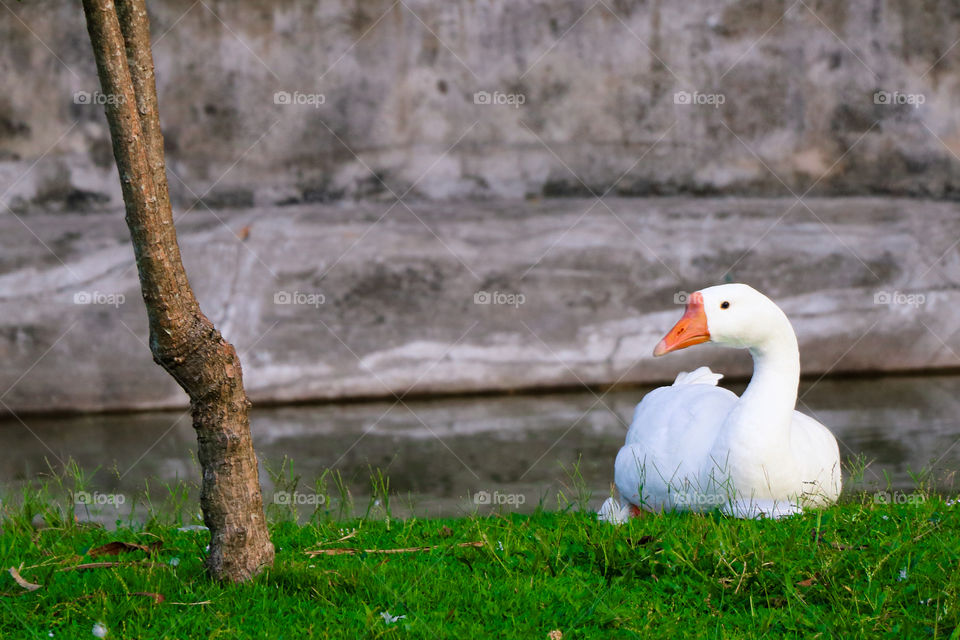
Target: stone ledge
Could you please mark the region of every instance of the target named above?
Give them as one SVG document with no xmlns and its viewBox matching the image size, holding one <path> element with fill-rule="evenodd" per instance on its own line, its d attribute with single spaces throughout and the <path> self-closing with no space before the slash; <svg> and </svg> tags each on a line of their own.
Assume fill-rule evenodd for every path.
<svg viewBox="0 0 960 640">
<path fill-rule="evenodd" d="M 749 375 L 747 354 L 706 346 L 654 360 L 651 348 L 682 312 L 674 294 L 725 281 L 744 281 L 768 293 L 787 311 L 798 333 L 804 374 L 931 369 L 959 366 L 960 203 L 878 198 L 810 199 L 799 205 L 792 199 L 609 198 L 409 204 L 303 205 L 278 208 L 191 212 L 177 223 L 187 271 L 203 307 L 242 355 L 246 385 L 254 402 L 284 402 L 414 393 L 436 394 L 671 380 L 678 371 L 707 363 L 728 375 Z M 3 402 L 14 411 L 111 410 L 185 405 L 185 396 L 150 359 L 145 318 L 122 212 L 28 217 L 0 217 L 0 386 Z M 874 298 L 897 292 L 893 304 L 878 304 Z M 490 294 L 486 305 L 474 300 L 479 292 Z M 99 304 L 77 304 L 85 294 Z"/>
</svg>

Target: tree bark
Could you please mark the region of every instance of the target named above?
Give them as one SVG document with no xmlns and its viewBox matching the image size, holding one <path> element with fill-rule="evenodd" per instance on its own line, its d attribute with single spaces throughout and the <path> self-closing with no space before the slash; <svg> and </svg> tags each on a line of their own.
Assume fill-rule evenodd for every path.
<svg viewBox="0 0 960 640">
<path fill-rule="evenodd" d="M 153 69 L 148 20 L 144 0 L 82 0 L 100 81 L 126 208 L 126 221 L 132 238 L 143 298 L 147 309 L 152 358 L 171 375 L 189 395 L 202 473 L 201 506 L 211 538 L 206 567 L 217 580 L 244 581 L 273 563 L 274 552 L 265 522 L 257 464 L 248 422 L 249 403 L 244 390 L 240 360 L 236 352 L 201 311 L 182 264 L 169 199 Z"/>
</svg>

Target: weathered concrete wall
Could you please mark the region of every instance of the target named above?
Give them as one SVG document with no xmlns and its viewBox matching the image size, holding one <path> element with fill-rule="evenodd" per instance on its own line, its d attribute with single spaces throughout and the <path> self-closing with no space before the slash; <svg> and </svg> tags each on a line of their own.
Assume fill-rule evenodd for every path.
<svg viewBox="0 0 960 640">
<path fill-rule="evenodd" d="M 674 295 L 726 280 L 749 282 L 778 301 L 795 323 L 805 373 L 960 367 L 960 203 L 873 198 L 809 199 L 803 205 L 789 199 L 608 198 L 417 205 L 308 205 L 256 210 L 193 211 L 178 222 L 186 268 L 203 307 L 242 355 L 246 382 L 254 401 L 277 401 L 415 392 L 423 393 L 665 380 L 705 362 L 730 375 L 746 375 L 752 366 L 746 353 L 705 346 L 653 360 L 652 347 L 682 313 Z M 151 360 L 146 343 L 146 320 L 121 211 L 108 214 L 26 216 L 29 229 L 8 215 L 0 223 L 0 400 L 15 410 L 90 409 L 182 405 L 186 397 Z"/>
<path fill-rule="evenodd" d="M 162 119 L 169 153 L 172 191 L 183 207 L 202 199 L 212 207 L 270 206 L 285 203 L 390 197 L 390 191 L 431 198 L 582 194 L 610 189 L 620 195 L 720 194 L 788 195 L 787 188 L 821 195 L 886 194 L 955 199 L 958 189 L 960 69 L 960 10 L 953 0 L 832 2 L 607 0 L 541 1 L 347 0 L 319 2 L 151 0 Z M 73 100 L 78 91 L 93 95 L 98 85 L 80 8 L 74 0 L 11 3 L 0 23 L 0 199 L 17 211 L 104 211 L 120 203 L 102 107 Z M 474 93 L 485 91 L 523 105 L 474 104 Z M 286 92 L 304 104 L 276 104 L 275 92 Z"/>
</svg>

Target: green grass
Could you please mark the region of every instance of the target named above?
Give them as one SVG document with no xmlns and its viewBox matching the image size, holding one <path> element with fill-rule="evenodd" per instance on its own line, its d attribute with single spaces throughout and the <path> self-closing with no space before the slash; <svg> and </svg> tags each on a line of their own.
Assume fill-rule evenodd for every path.
<svg viewBox="0 0 960 640">
<path fill-rule="evenodd" d="M 156 517 L 143 526 L 108 529 L 75 523 L 70 514 L 43 506 L 44 495 L 36 494 L 15 505 L 4 502 L 0 554 L 4 568 L 18 566 L 24 579 L 43 586 L 33 592 L 22 589 L 7 572 L 0 576 L 0 638 L 91 638 L 95 622 L 106 624 L 110 638 L 512 638 L 545 638 L 556 629 L 566 638 L 734 637 L 957 638 L 960 608 L 960 505 L 919 493 L 904 504 L 875 504 L 869 495 L 850 499 L 825 511 L 778 520 L 743 521 L 717 515 L 649 514 L 618 528 L 599 522 L 586 511 L 542 512 L 529 516 L 510 514 L 442 520 L 371 518 L 337 521 L 321 511 L 305 525 L 280 518 L 270 525 L 277 554 L 275 566 L 247 585 L 211 584 L 202 569 L 206 531 L 178 531 L 175 524 Z M 122 567 L 62 571 L 91 559 L 87 550 L 113 540 L 162 545 L 152 558 L 139 551 L 96 560 L 121 561 Z M 428 552 L 307 556 L 304 551 L 321 548 L 391 549 L 439 545 Z M 49 527 L 34 529 L 37 511 L 45 512 Z M 381 613 L 405 617 L 388 624 Z M 481 547 L 456 547 L 461 542 L 482 542 Z M 162 603 L 137 592 L 162 594 Z"/>
</svg>

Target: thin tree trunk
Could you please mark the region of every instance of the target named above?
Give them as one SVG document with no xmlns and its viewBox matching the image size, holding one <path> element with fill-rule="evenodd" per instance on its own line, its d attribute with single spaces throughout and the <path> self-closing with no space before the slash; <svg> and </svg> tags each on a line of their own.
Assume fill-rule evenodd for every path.
<svg viewBox="0 0 960 640">
<path fill-rule="evenodd" d="M 272 564 L 274 553 L 265 522 L 256 458 L 249 429 L 247 398 L 243 387 L 240 361 L 235 351 L 200 309 L 183 269 L 168 193 L 145 0 L 141 0 L 106 0 L 82 0 L 103 94 L 107 95 L 106 110 L 126 208 L 126 219 L 133 243 L 143 298 L 148 314 L 151 350 L 155 361 L 168 372 L 189 395 L 202 473 L 201 506 L 211 537 L 207 567 L 213 578 L 234 581 L 245 580 Z"/>
</svg>

